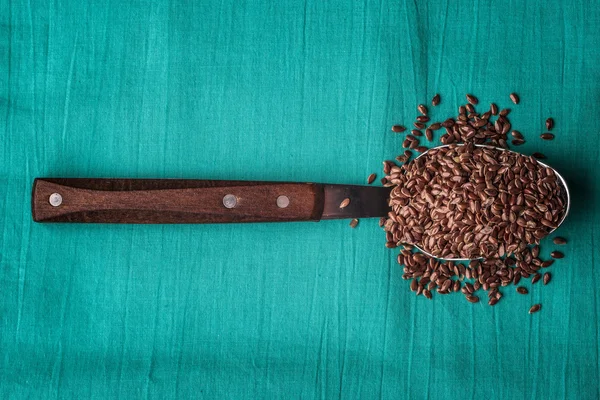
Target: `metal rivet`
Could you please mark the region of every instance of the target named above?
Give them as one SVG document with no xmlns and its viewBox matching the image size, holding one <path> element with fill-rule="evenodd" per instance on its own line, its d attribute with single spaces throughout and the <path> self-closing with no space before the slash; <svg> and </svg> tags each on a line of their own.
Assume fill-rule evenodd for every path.
<svg viewBox="0 0 600 400">
<path fill-rule="evenodd" d="M 277 206 L 280 208 L 285 208 L 289 206 L 290 201 L 288 197 L 284 195 L 282 195 L 277 198 Z"/>
<path fill-rule="evenodd" d="M 235 207 L 237 203 L 237 199 L 235 195 L 231 194 L 228 194 L 223 197 L 223 205 L 227 208 L 233 208 Z"/>
<path fill-rule="evenodd" d="M 49 198 L 49 202 L 52 206 L 57 207 L 61 205 L 62 203 L 62 196 L 58 193 L 52 193 Z"/>
</svg>

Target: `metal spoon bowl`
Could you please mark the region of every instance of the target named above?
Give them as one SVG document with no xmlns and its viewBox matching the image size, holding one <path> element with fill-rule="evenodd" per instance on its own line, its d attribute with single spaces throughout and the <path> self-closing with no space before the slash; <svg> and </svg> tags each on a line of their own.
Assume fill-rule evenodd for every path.
<svg viewBox="0 0 600 400">
<path fill-rule="evenodd" d="M 563 223 L 567 216 L 570 209 L 570 193 L 566 182 L 562 175 L 561 175 L 553 168 L 542 162 L 538 161 L 539 164 L 552 170 L 559 179 L 563 192 L 563 194 L 566 199 L 566 207 L 565 212 L 561 220 L 556 227 L 549 232 L 548 235 L 555 231 Z M 473 259 L 463 258 L 442 258 L 434 255 L 424 250 L 415 244 L 411 244 L 422 253 L 430 257 L 445 261 L 469 261 L 473 260 L 480 259 L 483 257 Z M 510 150 L 488 145 L 476 144 L 473 146 L 493 149 L 499 151 L 515 153 L 516 154 L 523 155 L 523 154 Z M 429 151 L 446 147 L 455 146 L 464 146 L 464 144 L 453 144 L 451 145 L 441 145 L 430 149 L 424 152 L 414 159 L 413 162 L 419 158 L 425 156 Z"/>
</svg>

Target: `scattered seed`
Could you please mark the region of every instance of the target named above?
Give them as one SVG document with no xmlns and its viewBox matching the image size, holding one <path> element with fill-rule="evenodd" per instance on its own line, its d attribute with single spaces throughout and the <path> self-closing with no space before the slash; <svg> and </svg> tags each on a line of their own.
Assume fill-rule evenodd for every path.
<svg viewBox="0 0 600 400">
<path fill-rule="evenodd" d="M 399 133 L 404 132 L 406 129 L 407 128 L 401 125 L 393 125 L 391 130 L 394 132 Z"/>
<path fill-rule="evenodd" d="M 416 129 L 412 129 L 414 130 L 411 130 L 411 134 L 414 136 L 421 136 L 423 135 L 421 131 Z"/>
<path fill-rule="evenodd" d="M 554 126 L 554 122 L 553 118 L 548 118 L 545 123 L 546 127 L 546 128 L 548 131 L 552 130 Z"/>
<path fill-rule="evenodd" d="M 369 175 L 367 181 L 368 184 L 372 184 L 375 180 L 377 175 L 374 173 L 373 173 Z"/>
<path fill-rule="evenodd" d="M 497 304 L 499 300 L 498 298 L 491 298 L 490 300 L 489 298 L 488 304 L 491 306 L 493 306 Z"/>
<path fill-rule="evenodd" d="M 567 243 L 567 240 L 565 238 L 561 237 L 556 237 L 553 239 L 553 243 L 557 245 L 563 245 Z"/>
<path fill-rule="evenodd" d="M 522 286 L 520 286 L 516 288 L 516 291 L 520 294 L 521 294 L 525 295 L 529 293 L 527 288 Z"/>
<path fill-rule="evenodd" d="M 550 282 L 551 278 L 551 274 L 549 273 L 544 273 L 543 278 L 543 284 L 546 285 Z"/>
<path fill-rule="evenodd" d="M 518 131 L 514 130 L 511 133 L 511 134 L 515 139 L 519 139 L 523 140 L 524 139 L 523 135 Z"/>
<path fill-rule="evenodd" d="M 551 266 L 555 261 L 556 260 L 549 260 L 542 262 L 540 266 L 543 268 L 546 268 Z"/>
<path fill-rule="evenodd" d="M 343 208 L 347 207 L 350 203 L 350 198 L 346 198 L 340 203 L 339 208 Z"/>
<path fill-rule="evenodd" d="M 541 304 L 534 304 L 529 310 L 529 312 L 530 314 L 535 313 L 541 310 Z"/>
<path fill-rule="evenodd" d="M 521 145 L 525 143 L 525 140 L 519 139 L 514 139 L 510 142 L 514 145 L 517 146 Z"/>
<path fill-rule="evenodd" d="M 468 102 L 472 105 L 477 105 L 478 103 L 478 99 L 474 95 L 468 94 L 466 96 Z"/>
<path fill-rule="evenodd" d="M 503 116 L 504 117 L 508 115 L 511 111 L 512 110 L 508 108 L 504 108 L 506 109 L 502 109 L 499 113 L 499 116 Z"/>
<path fill-rule="evenodd" d="M 428 110 L 426 106 L 422 104 L 421 104 L 417 106 L 419 112 L 424 116 L 426 116 L 428 112 Z"/>
<path fill-rule="evenodd" d="M 423 291 L 423 295 L 428 299 L 432 299 L 432 295 L 430 291 L 431 290 L 425 289 Z"/>
<path fill-rule="evenodd" d="M 425 131 L 425 135 L 428 141 L 432 141 L 433 139 L 433 133 L 432 129 L 426 129 Z"/>
<path fill-rule="evenodd" d="M 351 220 L 350 224 L 349 224 L 351 228 L 355 228 L 358 225 L 359 221 L 359 220 L 355 218 Z"/>
<path fill-rule="evenodd" d="M 490 105 L 490 109 L 491 115 L 495 115 L 494 116 L 498 115 L 498 108 L 496 104 L 495 103 L 491 103 Z"/>
<path fill-rule="evenodd" d="M 430 118 L 428 116 L 424 115 L 422 116 L 418 116 L 417 119 L 418 122 L 423 122 L 421 123 L 429 122 L 430 120 Z"/>
<path fill-rule="evenodd" d="M 432 106 L 436 106 L 440 104 L 441 99 L 439 94 L 435 94 L 433 98 L 432 99 Z"/>
<path fill-rule="evenodd" d="M 511 93 L 510 96 L 511 101 L 515 104 L 519 104 L 520 100 L 519 96 L 515 93 Z"/>
<path fill-rule="evenodd" d="M 414 148 L 416 149 L 415 150 L 420 153 L 423 153 L 429 149 L 425 146 L 418 146 Z"/>
<path fill-rule="evenodd" d="M 421 122 L 414 122 L 413 124 L 415 128 L 421 130 L 419 129 L 423 129 L 425 128 L 425 124 Z"/>
<path fill-rule="evenodd" d="M 540 273 L 535 273 L 532 277 L 531 279 L 531 283 L 534 284 L 538 282 L 541 278 L 541 274 Z"/>
<path fill-rule="evenodd" d="M 531 155 L 537 159 L 545 159 L 547 158 L 544 154 L 539 152 L 536 152 Z"/>
<path fill-rule="evenodd" d="M 429 127 L 429 129 L 434 130 L 439 130 L 441 127 L 441 123 L 437 122 L 432 124 Z"/>
<path fill-rule="evenodd" d="M 558 251 L 554 251 L 550 254 L 552 258 L 556 259 L 560 259 L 564 258 L 564 254 L 562 252 Z"/>
<path fill-rule="evenodd" d="M 480 301 L 479 297 L 473 295 L 469 295 L 465 297 L 469 302 L 474 303 L 476 303 Z"/>
<path fill-rule="evenodd" d="M 544 140 L 553 140 L 555 136 L 554 135 L 554 134 L 547 132 L 549 133 L 544 133 L 539 136 Z"/>
</svg>

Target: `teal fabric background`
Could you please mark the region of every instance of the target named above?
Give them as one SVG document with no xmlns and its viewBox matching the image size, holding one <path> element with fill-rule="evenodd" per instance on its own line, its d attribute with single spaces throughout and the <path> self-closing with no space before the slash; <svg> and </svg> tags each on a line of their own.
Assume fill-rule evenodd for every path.
<svg viewBox="0 0 600 400">
<path fill-rule="evenodd" d="M 0 398 L 218 398 L 595 399 L 599 397 L 599 198 L 600 8 L 598 1 L 320 1 L 36 1 L 0 0 Z M 517 91 L 523 101 L 511 113 L 513 126 L 525 134 L 524 152 L 542 151 L 570 182 L 574 198 L 572 213 L 559 233 L 568 238 L 567 257 L 553 266 L 550 286 L 533 285 L 529 296 L 520 296 L 510 287 L 497 307 L 467 303 L 460 295 L 436 296 L 432 302 L 411 293 L 375 219 L 362 221 L 353 231 L 345 220 L 309 223 L 184 226 L 50 225 L 31 222 L 30 195 L 33 179 L 38 176 L 196 178 L 306 181 L 362 184 L 371 172 L 381 173 L 381 161 L 399 154 L 402 137 L 388 131 L 392 123 L 411 123 L 418 105 L 440 92 L 443 103 L 431 112 L 435 119 L 452 116 L 468 91 L 477 95 L 482 103 L 509 106 L 509 92 Z M 548 116 L 556 120 L 556 141 L 543 143 L 538 137 Z M 531 317 L 526 311 L 538 301 L 544 309 Z M 549 240 L 543 246 L 544 255 L 554 249 Z"/>
</svg>

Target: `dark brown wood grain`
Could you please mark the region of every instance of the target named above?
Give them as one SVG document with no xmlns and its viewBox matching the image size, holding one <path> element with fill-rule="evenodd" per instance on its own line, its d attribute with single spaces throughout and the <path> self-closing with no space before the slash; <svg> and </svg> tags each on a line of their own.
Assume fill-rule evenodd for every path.
<svg viewBox="0 0 600 400">
<path fill-rule="evenodd" d="M 323 185 L 310 183 L 163 179 L 49 178 L 37 178 L 34 182 L 32 193 L 32 213 L 34 221 L 39 222 L 135 223 L 145 224 L 162 223 L 215 223 L 240 222 L 318 221 L 323 213 L 324 195 Z M 228 194 L 237 196 L 237 206 L 228 210 L 223 204 L 223 197 Z M 62 204 L 56 208 L 49 203 L 49 198 L 52 193 L 59 193 L 63 199 Z M 279 195 L 285 195 L 291 200 L 287 208 L 278 208 L 276 200 Z"/>
</svg>

